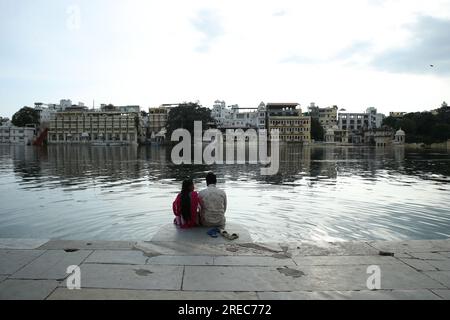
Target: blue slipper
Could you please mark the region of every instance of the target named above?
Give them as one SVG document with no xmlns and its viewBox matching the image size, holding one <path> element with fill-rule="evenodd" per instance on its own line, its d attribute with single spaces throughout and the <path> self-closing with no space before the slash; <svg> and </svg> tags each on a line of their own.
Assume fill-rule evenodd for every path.
<svg viewBox="0 0 450 320">
<path fill-rule="evenodd" d="M 209 230 L 208 230 L 207 234 L 212 237 L 215 238 L 219 237 L 218 236 L 218 233 L 221 231 L 217 228 L 213 228 Z"/>
</svg>

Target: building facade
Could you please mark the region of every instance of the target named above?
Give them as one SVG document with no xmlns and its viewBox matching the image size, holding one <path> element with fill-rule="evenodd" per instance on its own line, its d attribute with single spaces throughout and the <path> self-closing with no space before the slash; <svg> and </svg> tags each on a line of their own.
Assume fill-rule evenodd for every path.
<svg viewBox="0 0 450 320">
<path fill-rule="evenodd" d="M 168 119 L 168 115 L 170 111 L 170 107 L 164 105 L 154 108 L 149 108 L 148 120 L 148 124 L 149 130 L 148 130 L 152 140 L 156 140 L 159 142 L 163 142 L 165 139 L 166 127 Z"/>
<path fill-rule="evenodd" d="M 363 136 L 363 140 L 362 142 L 367 145 L 379 147 L 385 147 L 391 145 L 393 142 L 394 136 L 394 132 L 390 129 L 386 127 L 382 127 L 384 128 L 377 128 L 364 130 Z"/>
<path fill-rule="evenodd" d="M 266 113 L 265 106 L 263 102 L 256 108 L 241 108 L 237 104 L 227 107 L 224 101 L 216 100 L 213 106 L 211 114 L 216 123 L 217 128 L 222 130 L 231 129 L 265 129 L 266 125 Z"/>
<path fill-rule="evenodd" d="M 109 143 L 113 142 L 125 144 L 136 144 L 138 133 L 136 122 L 136 113 L 123 113 L 116 111 L 88 111 L 77 109 L 71 110 L 57 112 L 50 122 L 48 136 L 48 143 Z"/>
<path fill-rule="evenodd" d="M 339 129 L 343 130 L 352 131 L 358 131 L 364 129 L 375 129 L 381 127 L 384 116 L 382 114 L 378 114 L 376 108 L 368 108 L 365 113 L 338 113 L 338 125 Z"/>
<path fill-rule="evenodd" d="M 18 127 L 11 125 L 2 125 L 0 128 L 0 144 L 21 144 L 30 145 L 32 144 L 36 134 L 36 129 L 33 127 Z"/>
<path fill-rule="evenodd" d="M 279 140 L 285 142 L 292 142 L 311 143 L 311 116 L 303 116 L 300 107 L 299 103 L 268 103 L 266 106 L 266 125 L 271 139 L 270 131 L 274 129 L 279 129 Z"/>
<path fill-rule="evenodd" d="M 349 141 L 349 134 L 347 130 L 340 130 L 336 125 L 332 127 L 327 129 L 326 130 L 324 139 L 325 143 L 330 143 L 347 144 Z"/>
<path fill-rule="evenodd" d="M 332 128 L 337 125 L 338 115 L 338 107 L 336 106 L 321 108 L 317 106 L 312 102 L 308 108 L 308 112 L 310 117 L 318 120 L 323 128 L 326 130 L 330 128 Z"/>
</svg>

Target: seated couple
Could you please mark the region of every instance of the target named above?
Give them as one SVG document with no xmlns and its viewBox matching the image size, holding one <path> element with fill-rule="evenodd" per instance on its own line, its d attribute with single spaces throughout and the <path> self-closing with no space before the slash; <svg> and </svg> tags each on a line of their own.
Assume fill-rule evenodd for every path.
<svg viewBox="0 0 450 320">
<path fill-rule="evenodd" d="M 181 192 L 177 196 L 173 204 L 173 211 L 175 215 L 174 223 L 181 228 L 191 228 L 196 226 L 213 227 L 208 232 L 209 236 L 216 237 L 218 233 L 231 240 L 239 237 L 235 234 L 230 235 L 224 230 L 226 221 L 225 214 L 227 206 L 227 200 L 226 193 L 222 190 L 216 187 L 217 179 L 215 174 L 211 172 L 206 175 L 207 188 L 197 193 L 192 179 L 183 180 Z"/>
</svg>

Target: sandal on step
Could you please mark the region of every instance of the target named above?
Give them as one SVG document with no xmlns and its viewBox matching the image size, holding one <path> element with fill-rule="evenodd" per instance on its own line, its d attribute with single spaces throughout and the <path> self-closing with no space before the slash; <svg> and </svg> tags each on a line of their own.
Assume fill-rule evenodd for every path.
<svg viewBox="0 0 450 320">
<path fill-rule="evenodd" d="M 225 230 L 221 229 L 220 232 L 221 235 L 225 238 L 229 240 L 234 240 L 238 238 L 239 236 L 235 233 L 231 234 L 231 235 Z"/>
<path fill-rule="evenodd" d="M 221 231 L 217 228 L 213 228 L 209 230 L 208 229 L 207 234 L 210 236 L 214 238 L 217 238 L 218 237 L 218 233 Z"/>
</svg>

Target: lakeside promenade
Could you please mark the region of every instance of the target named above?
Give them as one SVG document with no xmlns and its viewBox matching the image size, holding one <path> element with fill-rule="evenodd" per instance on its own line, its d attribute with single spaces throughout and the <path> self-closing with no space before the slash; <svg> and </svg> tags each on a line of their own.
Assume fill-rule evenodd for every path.
<svg viewBox="0 0 450 320">
<path fill-rule="evenodd" d="M 239 232 L 240 238 L 231 242 L 223 238 L 212 238 L 206 235 L 206 229 L 178 230 L 172 225 L 165 226 L 149 241 L 86 241 L 34 239 L 0 239 L 0 299 L 172 299 L 236 299 L 260 299 L 264 300 L 287 299 L 450 299 L 450 239 L 440 240 L 325 242 L 254 243 L 247 231 L 238 225 L 227 225 L 228 232 Z M 367 286 L 367 267 L 376 265 L 381 272 L 381 290 L 369 290 Z M 81 289 L 68 290 L 66 282 L 68 278 L 67 267 L 73 265 L 80 266 Z"/>
</svg>

